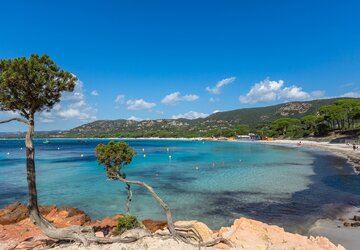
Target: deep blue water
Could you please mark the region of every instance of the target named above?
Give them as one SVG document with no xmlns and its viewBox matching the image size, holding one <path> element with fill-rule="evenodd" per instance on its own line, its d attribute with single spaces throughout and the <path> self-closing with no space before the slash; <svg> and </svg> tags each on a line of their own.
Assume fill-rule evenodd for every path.
<svg viewBox="0 0 360 250">
<path fill-rule="evenodd" d="M 303 231 L 311 223 L 324 216 L 330 216 L 339 205 L 360 205 L 360 179 L 345 160 L 324 152 L 297 148 L 274 146 L 251 143 L 152 140 L 127 140 L 137 153 L 131 165 L 127 166 L 125 171 L 129 179 L 144 181 L 151 185 L 170 206 L 176 219 L 196 219 L 204 222 L 214 228 L 230 225 L 235 218 L 244 216 L 283 226 L 290 231 Z M 126 196 L 125 187 L 121 182 L 107 180 L 104 169 L 96 163 L 94 149 L 98 143 L 107 143 L 108 140 L 51 140 L 49 144 L 44 144 L 42 140 L 35 140 L 39 199 L 41 204 L 52 204 L 77 207 L 85 211 L 94 219 L 125 212 L 124 201 Z M 27 193 L 25 163 L 25 146 L 23 140 L 0 140 L 0 208 L 15 201 L 27 202 Z M 143 188 L 133 186 L 132 213 L 141 218 L 164 219 L 163 212 Z"/>
</svg>

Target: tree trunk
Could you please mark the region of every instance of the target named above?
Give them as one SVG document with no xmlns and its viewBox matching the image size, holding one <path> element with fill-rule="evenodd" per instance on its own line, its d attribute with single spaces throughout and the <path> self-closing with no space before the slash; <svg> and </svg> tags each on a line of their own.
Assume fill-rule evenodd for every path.
<svg viewBox="0 0 360 250">
<path fill-rule="evenodd" d="M 51 223 L 45 220 L 40 214 L 38 205 L 38 201 L 36 185 L 35 159 L 35 150 L 33 144 L 34 122 L 34 115 L 30 115 L 29 120 L 28 130 L 27 130 L 25 143 L 26 145 L 26 162 L 27 176 L 28 192 L 29 204 L 28 202 L 29 215 L 34 224 L 38 225 L 41 228 L 45 227 L 54 228 Z"/>
<path fill-rule="evenodd" d="M 116 177 L 118 180 L 128 185 L 131 184 L 133 184 L 141 186 L 148 190 L 148 191 L 154 198 L 164 211 L 166 215 L 168 227 L 171 234 L 175 236 L 177 234 L 174 224 L 171 211 L 169 207 L 157 194 L 152 187 L 143 182 L 139 181 L 133 181 L 127 180 L 123 178 L 118 174 L 117 173 Z"/>
<path fill-rule="evenodd" d="M 127 188 L 127 196 L 126 203 L 125 207 L 126 205 L 127 214 L 130 214 L 130 205 L 132 198 L 132 193 L 130 184 L 125 184 L 127 185 L 126 190 Z"/>
<path fill-rule="evenodd" d="M 103 238 L 95 237 L 92 228 L 88 227 L 84 227 L 76 226 L 65 228 L 57 229 L 41 215 L 39 211 L 36 184 L 35 159 L 35 151 L 33 143 L 34 125 L 34 115 L 30 115 L 28 129 L 26 135 L 26 153 L 27 161 L 26 159 L 27 176 L 29 203 L 28 205 L 30 218 L 34 224 L 38 226 L 45 235 L 49 237 L 54 239 L 67 240 L 73 240 L 81 242 L 86 246 L 91 242 L 109 243 L 118 242 L 129 243 L 138 240 L 138 238 L 126 238 L 126 239 L 118 237 L 109 239 L 110 238 Z"/>
</svg>

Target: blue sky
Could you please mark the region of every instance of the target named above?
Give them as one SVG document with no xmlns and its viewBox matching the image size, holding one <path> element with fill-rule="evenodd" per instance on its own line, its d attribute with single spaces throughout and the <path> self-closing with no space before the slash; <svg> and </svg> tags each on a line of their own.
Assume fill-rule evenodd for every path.
<svg viewBox="0 0 360 250">
<path fill-rule="evenodd" d="M 0 59 L 47 53 L 61 67 L 75 74 L 80 80 L 74 93 L 65 95 L 61 103 L 50 113 L 38 114 L 37 130 L 67 129 L 97 119 L 146 119 L 187 117 L 191 118 L 204 116 L 218 110 L 228 110 L 247 107 L 264 106 L 289 101 L 341 96 L 360 96 L 360 1 L 255 1 L 185 1 L 39 1 L 2 1 L 0 12 Z M 0 131 L 15 131 L 24 129 L 21 124 L 1 125 Z M 0 112 L 0 119 L 17 115 L 9 112 Z"/>
</svg>

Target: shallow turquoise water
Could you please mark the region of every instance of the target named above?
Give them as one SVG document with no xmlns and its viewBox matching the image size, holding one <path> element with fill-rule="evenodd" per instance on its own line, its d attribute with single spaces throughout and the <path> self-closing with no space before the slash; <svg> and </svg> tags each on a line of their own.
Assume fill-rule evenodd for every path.
<svg viewBox="0 0 360 250">
<path fill-rule="evenodd" d="M 236 217 L 245 216 L 281 225 L 292 231 L 301 231 L 311 222 L 319 218 L 325 213 L 329 213 L 338 205 L 358 205 L 360 198 L 360 184 L 358 176 L 354 175 L 345 160 L 319 151 L 310 151 L 304 149 L 247 143 L 152 140 L 129 140 L 128 142 L 138 153 L 131 165 L 126 168 L 128 179 L 141 180 L 150 184 L 171 207 L 176 219 L 199 219 L 214 228 L 229 225 Z M 94 153 L 95 146 L 99 143 L 106 143 L 108 140 L 51 140 L 49 144 L 45 144 L 40 140 L 35 142 L 39 198 L 41 204 L 53 204 L 77 207 L 85 211 L 93 218 L 99 218 L 125 212 L 124 201 L 126 196 L 125 187 L 122 183 L 107 180 L 104 169 L 97 164 Z M 0 207 L 18 200 L 26 202 L 27 198 L 26 189 L 25 160 L 24 140 L 1 140 L 0 145 Z M 144 189 L 133 186 L 134 199 L 131 206 L 132 212 L 141 218 L 164 219 L 163 212 Z"/>
</svg>

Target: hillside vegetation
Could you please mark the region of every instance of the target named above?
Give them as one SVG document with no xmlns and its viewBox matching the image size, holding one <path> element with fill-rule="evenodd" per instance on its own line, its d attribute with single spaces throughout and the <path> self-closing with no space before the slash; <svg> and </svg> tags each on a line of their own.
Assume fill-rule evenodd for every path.
<svg viewBox="0 0 360 250">
<path fill-rule="evenodd" d="M 215 113 L 205 118 L 201 118 L 193 120 L 185 119 L 164 119 L 137 121 L 121 119 L 115 120 L 99 120 L 76 127 L 67 131 L 38 131 L 35 137 L 42 138 L 104 138 L 109 137 L 132 138 L 149 137 L 172 138 L 215 137 L 230 137 L 247 134 L 250 132 L 262 136 L 296 138 L 305 137 L 310 135 L 319 136 L 324 136 L 329 132 L 335 130 L 346 130 L 358 128 L 360 118 L 356 116 L 359 108 L 359 98 L 335 98 L 331 99 L 324 99 L 300 102 L 292 102 L 265 107 L 247 108 Z M 24 133 L 17 132 L 15 133 L 0 133 L 0 137 L 5 138 L 20 138 L 24 137 Z"/>
<path fill-rule="evenodd" d="M 100 120 L 83 125 L 67 131 L 59 131 L 41 135 L 41 136 L 56 137 L 130 137 L 134 138 L 145 137 L 161 137 L 165 138 L 170 137 L 229 137 L 241 134 L 246 134 L 250 132 L 265 136 L 280 136 L 299 137 L 314 134 L 320 134 L 332 129 L 341 129 L 341 127 L 334 127 L 323 107 L 328 107 L 344 99 L 334 98 L 335 99 L 324 99 L 301 102 L 293 102 L 265 107 L 248 108 L 216 113 L 207 117 L 193 120 L 185 119 L 164 119 L 137 121 L 120 119 L 118 120 Z M 345 99 L 359 101 L 360 99 Z"/>
</svg>

